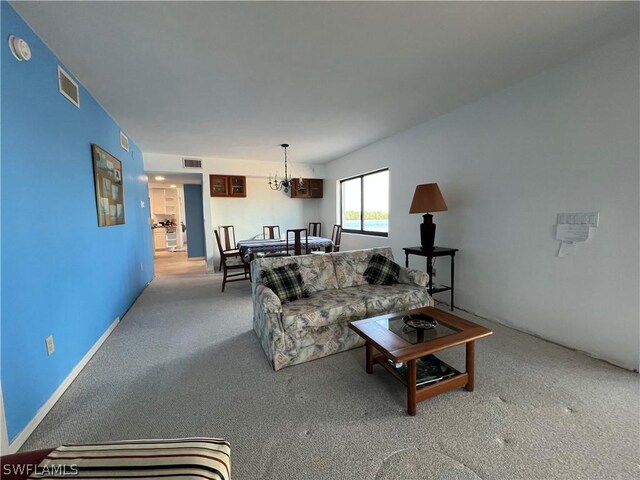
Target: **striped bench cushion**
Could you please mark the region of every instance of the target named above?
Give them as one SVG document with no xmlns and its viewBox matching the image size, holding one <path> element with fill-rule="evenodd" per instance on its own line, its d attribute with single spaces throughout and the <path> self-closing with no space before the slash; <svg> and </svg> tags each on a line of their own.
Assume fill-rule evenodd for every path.
<svg viewBox="0 0 640 480">
<path fill-rule="evenodd" d="M 226 480 L 230 479 L 230 444 L 223 439 L 207 438 L 185 438 L 166 440 L 135 440 L 83 445 L 63 445 L 50 452 L 39 465 L 37 470 L 28 478 L 37 479 L 51 478 L 130 479 L 166 479 L 170 478 Z"/>
</svg>

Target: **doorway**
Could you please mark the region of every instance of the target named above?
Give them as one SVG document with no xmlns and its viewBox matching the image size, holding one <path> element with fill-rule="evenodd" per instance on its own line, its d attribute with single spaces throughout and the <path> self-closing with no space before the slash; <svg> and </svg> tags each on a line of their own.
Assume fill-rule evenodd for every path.
<svg viewBox="0 0 640 480">
<path fill-rule="evenodd" d="M 147 172 L 149 180 L 149 192 L 155 271 L 156 276 L 177 275 L 197 275 L 206 273 L 206 267 L 204 241 L 204 225 L 202 187 L 202 174 L 181 174 L 158 172 Z"/>
</svg>

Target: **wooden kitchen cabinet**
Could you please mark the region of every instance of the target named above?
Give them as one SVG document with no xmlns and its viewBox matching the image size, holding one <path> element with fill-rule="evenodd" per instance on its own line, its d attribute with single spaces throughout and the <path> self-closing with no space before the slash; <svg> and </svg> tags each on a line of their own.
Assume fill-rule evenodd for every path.
<svg viewBox="0 0 640 480">
<path fill-rule="evenodd" d="M 309 198 L 323 198 L 323 179 L 307 179 L 309 183 Z"/>
<path fill-rule="evenodd" d="M 151 210 L 153 214 L 161 214 L 165 213 L 166 207 L 164 189 L 152 188 L 151 191 Z"/>
<path fill-rule="evenodd" d="M 178 196 L 176 188 L 151 188 L 151 208 L 152 214 L 160 216 L 176 216 L 178 212 Z"/>
<path fill-rule="evenodd" d="M 228 196 L 229 194 L 227 176 L 223 175 L 210 175 L 210 197 L 223 196 Z"/>
<path fill-rule="evenodd" d="M 299 185 L 298 180 L 294 179 L 293 183 L 293 187 L 291 190 L 291 198 L 323 198 L 323 179 L 315 179 L 303 178 L 303 185 L 301 188 Z"/>
<path fill-rule="evenodd" d="M 167 248 L 166 237 L 166 229 L 162 227 L 158 227 L 153 229 L 153 238 L 154 250 L 164 250 Z"/>
<path fill-rule="evenodd" d="M 236 197 L 246 197 L 246 176 L 228 176 L 229 188 L 229 196 Z"/>
<path fill-rule="evenodd" d="M 247 197 L 246 184 L 246 176 L 230 175 L 210 175 L 210 197 Z"/>
</svg>

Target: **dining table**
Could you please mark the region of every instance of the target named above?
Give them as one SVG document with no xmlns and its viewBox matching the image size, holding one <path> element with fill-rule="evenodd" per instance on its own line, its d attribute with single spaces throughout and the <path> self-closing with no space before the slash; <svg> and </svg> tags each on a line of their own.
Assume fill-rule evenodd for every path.
<svg viewBox="0 0 640 480">
<path fill-rule="evenodd" d="M 257 254 L 266 254 L 278 252 L 285 252 L 287 249 L 287 241 L 282 239 L 250 239 L 248 240 L 241 240 L 237 242 L 237 247 L 243 259 L 251 258 Z M 314 236 L 309 236 L 308 241 L 309 251 L 314 250 L 323 250 L 326 252 L 330 252 L 333 246 L 333 241 L 329 238 Z M 306 243 L 305 237 L 302 237 L 301 241 L 303 245 Z M 293 248 L 293 243 L 290 243 L 290 248 Z"/>
</svg>

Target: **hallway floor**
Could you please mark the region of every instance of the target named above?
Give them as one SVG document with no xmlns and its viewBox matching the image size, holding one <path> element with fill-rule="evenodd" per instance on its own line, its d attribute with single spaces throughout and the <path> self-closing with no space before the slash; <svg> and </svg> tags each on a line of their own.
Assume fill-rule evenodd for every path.
<svg viewBox="0 0 640 480">
<path fill-rule="evenodd" d="M 185 275 L 202 274 L 206 274 L 206 264 L 204 259 L 194 260 L 189 260 L 186 251 L 171 252 L 169 251 L 156 251 L 154 254 L 155 276 Z"/>
</svg>

